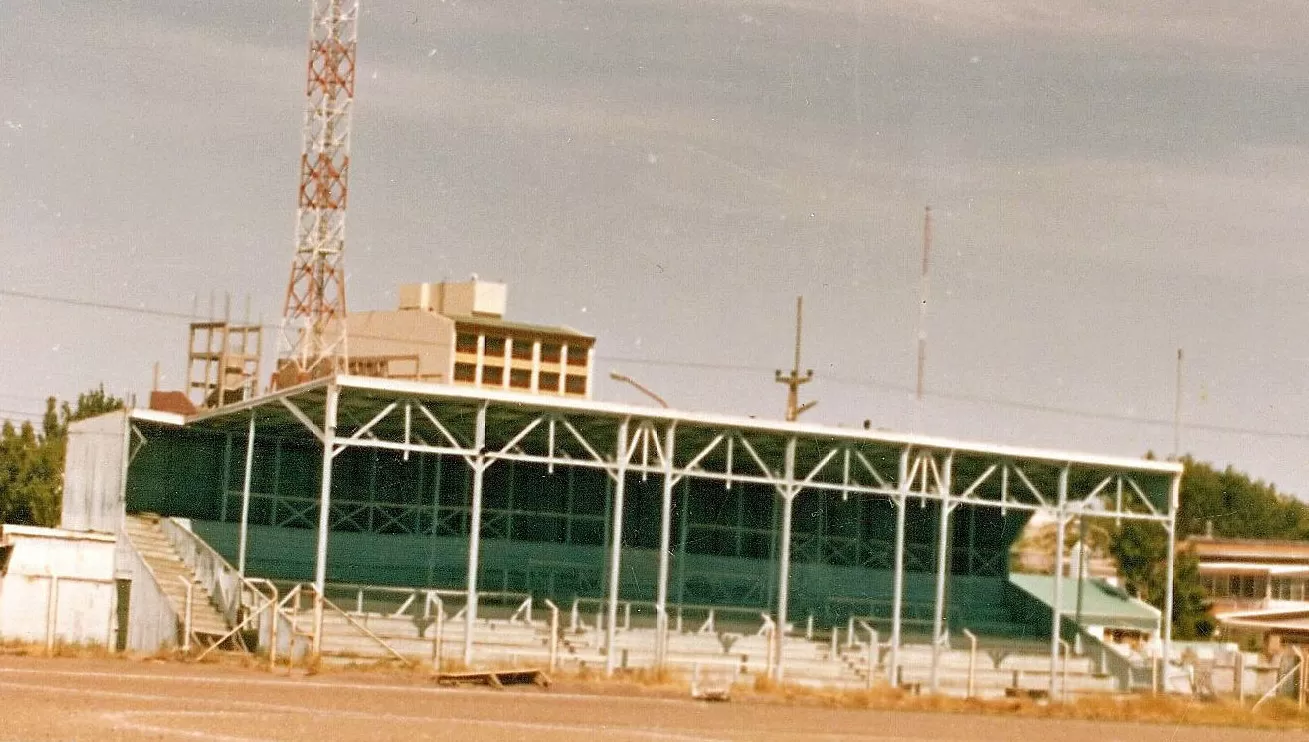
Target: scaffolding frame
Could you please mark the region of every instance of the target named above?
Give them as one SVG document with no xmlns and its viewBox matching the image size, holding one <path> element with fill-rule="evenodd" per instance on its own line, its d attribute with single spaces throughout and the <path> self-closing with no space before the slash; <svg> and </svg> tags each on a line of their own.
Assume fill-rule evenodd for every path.
<svg viewBox="0 0 1309 742">
<path fill-rule="evenodd" d="M 415 382 L 337 375 L 173 422 L 246 438 L 239 548 L 244 555 L 250 496 L 250 462 L 256 434 L 310 434 L 322 449 L 314 578 L 319 595 L 325 586 L 333 507 L 331 484 L 334 459 L 349 447 L 462 459 L 472 476 L 466 586 L 468 601 L 463 646 L 463 662 L 474 663 L 484 484 L 486 471 L 501 460 L 599 470 L 610 479 L 613 492 L 605 598 L 607 647 L 614 647 L 622 565 L 623 501 L 628 477 L 659 477 L 662 492 L 656 595 L 656 666 L 666 664 L 672 505 L 676 485 L 687 477 L 723 483 L 748 482 L 770 487 L 781 507 L 772 621 L 783 630 L 771 632 L 772 678 L 785 679 L 784 637 L 787 633 L 794 501 L 802 492 L 813 491 L 882 499 L 895 506 L 892 603 L 887 672 L 890 683 L 898 682 L 904 603 L 906 509 L 931 503 L 940 509 L 932 624 L 931 691 L 938 689 L 941 652 L 947 638 L 946 585 L 950 570 L 950 516 L 963 505 L 1040 513 L 1058 522 L 1056 554 L 1062 555 L 1064 525 L 1077 518 L 1159 522 L 1168 535 L 1165 617 L 1172 614 L 1176 516 L 1182 471 L 1181 463 L 981 444 L 940 438 L 713 415 Z M 1050 693 L 1055 696 L 1060 656 L 1063 574 L 1056 569 L 1050 640 Z M 1169 657 L 1172 629 L 1166 617 L 1160 628 L 1163 657 Z M 322 605 L 315 605 L 315 654 L 320 650 Z M 606 672 L 615 672 L 618 653 L 606 652 Z"/>
</svg>

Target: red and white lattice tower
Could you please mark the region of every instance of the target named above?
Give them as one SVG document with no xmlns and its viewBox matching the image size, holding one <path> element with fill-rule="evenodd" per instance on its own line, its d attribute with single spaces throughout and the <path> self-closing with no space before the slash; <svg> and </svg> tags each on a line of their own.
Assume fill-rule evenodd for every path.
<svg viewBox="0 0 1309 742">
<path fill-rule="evenodd" d="M 299 183 L 296 250 L 288 284 L 282 324 L 283 357 L 273 380 L 274 387 L 284 387 L 347 369 L 344 239 L 348 188 L 351 115 L 355 84 L 358 0 L 313 0 L 307 73 L 307 104 Z"/>
</svg>

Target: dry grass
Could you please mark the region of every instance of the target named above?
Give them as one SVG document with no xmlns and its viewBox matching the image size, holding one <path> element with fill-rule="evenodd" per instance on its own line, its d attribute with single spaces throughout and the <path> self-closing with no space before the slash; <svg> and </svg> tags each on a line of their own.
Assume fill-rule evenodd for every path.
<svg viewBox="0 0 1309 742">
<path fill-rule="evenodd" d="M 1022 699 L 967 699 L 947 696 L 915 695 L 886 686 L 864 691 L 835 691 L 790 685 L 776 686 L 769 681 L 761 679 L 756 681 L 753 692 L 741 698 L 748 701 L 792 703 L 840 708 L 921 712 L 1003 715 L 1032 718 L 1151 723 L 1160 724 L 1277 729 L 1309 729 L 1309 714 L 1299 711 L 1294 703 L 1281 699 L 1271 700 L 1256 713 L 1234 701 L 1203 701 L 1172 696 L 1127 696 L 1113 695 L 1083 696 L 1066 703 L 1058 702 L 1051 703 Z"/>
<path fill-rule="evenodd" d="M 0 656 L 45 657 L 77 658 L 82 659 L 100 659 L 111 658 L 119 656 L 102 644 L 96 643 L 73 643 L 61 641 L 56 641 L 52 651 L 48 651 L 44 642 L 30 642 L 10 640 L 0 641 Z"/>
<path fill-rule="evenodd" d="M 870 690 L 836 690 L 778 683 L 759 674 L 735 685 L 733 699 L 745 703 L 788 704 L 846 709 L 996 715 L 1031 718 L 1151 723 L 1156 724 L 1309 730 L 1309 713 L 1300 711 L 1294 702 L 1278 698 L 1265 703 L 1257 713 L 1231 700 L 1202 701 L 1172 696 L 1087 695 L 1067 703 L 1034 701 L 1029 699 L 967 699 L 945 696 L 917 695 L 882 684 Z M 346 659 L 342 662 L 302 661 L 292 664 L 284 657 L 271 669 L 267 657 L 215 651 L 199 663 L 302 675 L 367 674 L 411 681 L 425 680 L 433 674 L 429 658 L 411 658 L 408 666 L 393 660 Z M 572 690 L 608 695 L 655 695 L 671 697 L 689 697 L 689 674 L 640 668 L 620 670 L 614 677 L 606 677 L 602 667 L 583 666 L 550 673 L 554 681 Z M 167 662 L 189 661 L 177 649 L 164 649 L 152 654 L 114 653 L 101 644 L 56 643 L 53 654 L 47 652 L 44 642 L 0 641 L 0 656 L 42 657 Z M 443 673 L 471 670 L 457 659 L 446 658 L 441 665 Z M 501 662 L 475 669 L 512 669 L 509 662 Z"/>
</svg>

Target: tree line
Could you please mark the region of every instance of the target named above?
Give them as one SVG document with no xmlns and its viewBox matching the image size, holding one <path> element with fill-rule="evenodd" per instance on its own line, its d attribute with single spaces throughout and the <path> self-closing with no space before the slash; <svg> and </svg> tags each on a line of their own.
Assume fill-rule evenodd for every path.
<svg viewBox="0 0 1309 742">
<path fill-rule="evenodd" d="M 75 404 L 60 402 L 54 397 L 47 398 L 46 408 L 39 428 L 30 422 L 22 422 L 19 426 L 6 419 L 0 427 L 0 523 L 53 527 L 59 525 L 63 487 L 63 471 L 69 423 L 123 408 L 123 400 L 107 393 L 101 386 L 78 396 Z"/>
<path fill-rule="evenodd" d="M 1181 638 L 1206 638 L 1216 627 L 1207 612 L 1196 556 L 1179 545 L 1188 538 L 1212 533 L 1214 537 L 1296 540 L 1309 539 L 1309 505 L 1267 483 L 1229 466 L 1222 469 L 1188 456 L 1180 459 L 1185 467 L 1181 482 L 1179 510 L 1176 521 L 1178 548 L 1174 573 L 1175 582 L 1172 618 L 1175 635 Z M 1117 560 L 1127 589 L 1154 605 L 1162 607 L 1166 582 L 1167 533 L 1159 524 L 1131 521 L 1116 529 L 1110 544 L 1110 552 Z"/>
</svg>

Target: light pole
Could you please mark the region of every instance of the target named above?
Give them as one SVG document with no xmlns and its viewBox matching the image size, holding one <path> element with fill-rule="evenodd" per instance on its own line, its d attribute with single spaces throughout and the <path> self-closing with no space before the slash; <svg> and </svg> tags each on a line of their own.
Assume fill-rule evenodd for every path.
<svg viewBox="0 0 1309 742">
<path fill-rule="evenodd" d="M 656 402 L 663 408 L 667 409 L 669 406 L 663 398 L 651 390 L 627 375 L 622 374 L 616 371 L 611 371 L 609 375 L 611 379 L 631 385 L 639 391 L 652 399 Z"/>
</svg>

